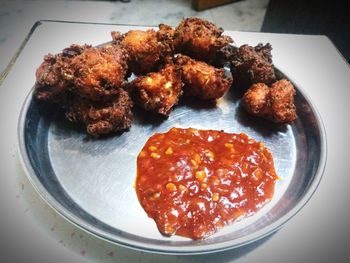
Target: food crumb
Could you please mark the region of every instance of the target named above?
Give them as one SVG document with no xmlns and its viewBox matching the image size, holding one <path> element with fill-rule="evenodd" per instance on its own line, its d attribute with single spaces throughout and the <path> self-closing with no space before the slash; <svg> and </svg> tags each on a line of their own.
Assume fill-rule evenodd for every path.
<svg viewBox="0 0 350 263">
<path fill-rule="evenodd" d="M 160 155 L 154 152 L 152 152 L 150 156 L 155 159 L 159 159 L 160 157 Z"/>
<path fill-rule="evenodd" d="M 170 155 L 173 154 L 173 151 L 171 147 L 169 147 L 166 151 L 165 153 L 166 155 Z"/>
</svg>

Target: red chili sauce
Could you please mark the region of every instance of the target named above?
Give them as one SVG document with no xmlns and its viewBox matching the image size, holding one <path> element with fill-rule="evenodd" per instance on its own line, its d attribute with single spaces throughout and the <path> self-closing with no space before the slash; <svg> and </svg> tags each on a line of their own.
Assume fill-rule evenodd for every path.
<svg viewBox="0 0 350 263">
<path fill-rule="evenodd" d="M 139 155 L 137 161 L 137 167 L 136 190 L 139 201 L 149 217 L 154 219 L 160 232 L 165 235 L 178 235 L 195 239 L 201 239 L 214 233 L 220 228 L 238 219 L 252 214 L 270 201 L 274 193 L 275 182 L 278 178 L 275 171 L 272 153 L 260 142 L 256 142 L 245 134 L 230 134 L 222 131 L 173 128 L 167 132 L 162 134 L 158 133 L 149 138 Z"/>
</svg>

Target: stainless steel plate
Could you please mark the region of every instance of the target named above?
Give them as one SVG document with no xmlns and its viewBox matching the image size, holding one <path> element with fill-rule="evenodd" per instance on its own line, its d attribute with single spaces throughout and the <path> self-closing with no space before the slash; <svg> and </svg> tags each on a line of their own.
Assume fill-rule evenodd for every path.
<svg viewBox="0 0 350 263">
<path fill-rule="evenodd" d="M 152 252 L 174 254 L 190 254 L 209 253 L 241 246 L 259 239 L 277 230 L 304 206 L 318 186 L 324 169 L 326 156 L 326 146 L 325 133 L 319 116 L 309 99 L 305 97 L 298 87 L 296 101 L 299 119 L 292 125 L 274 125 L 267 121 L 248 116 L 241 107 L 238 93 L 233 87 L 227 95 L 218 101 L 216 106 L 192 101 L 183 102 L 175 108 L 168 119 L 157 119 L 147 114 L 136 112 L 133 124 L 129 131 L 119 134 L 98 139 L 94 139 L 88 136 L 81 130 L 67 122 L 60 113 L 42 105 L 32 99 L 32 92 L 28 96 L 23 107 L 19 122 L 19 142 L 21 155 L 30 180 L 43 198 L 58 212 L 73 223 L 91 233 L 112 242 L 129 247 Z M 136 173 L 136 156 L 146 141 L 153 133 L 168 131 L 172 127 L 191 127 L 203 129 L 216 129 L 237 133 L 243 132 L 257 140 L 262 141 L 272 151 L 278 175 L 281 177 L 276 186 L 276 190 L 273 201 L 256 214 L 224 228 L 212 236 L 202 241 L 197 241 L 175 236 L 169 238 L 161 235 L 152 219 L 148 218 L 138 202 L 133 184 Z"/>
</svg>

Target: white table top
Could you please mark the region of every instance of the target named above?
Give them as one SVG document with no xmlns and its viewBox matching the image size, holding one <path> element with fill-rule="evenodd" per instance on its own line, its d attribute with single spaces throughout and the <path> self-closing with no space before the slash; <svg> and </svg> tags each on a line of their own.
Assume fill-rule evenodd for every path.
<svg viewBox="0 0 350 263">
<path fill-rule="evenodd" d="M 110 25 L 72 23 L 43 22 L 34 29 L 0 88 L 1 157 L 0 162 L 1 171 L 0 196 L 0 228 L 1 232 L 0 259 L 10 262 L 164 262 L 234 262 L 331 262 L 336 258 L 337 262 L 349 262 L 348 251 L 350 247 L 350 207 L 348 203 L 350 199 L 350 175 L 347 168 L 347 151 L 350 144 L 346 134 L 349 124 L 348 109 L 350 74 L 349 66 L 341 56 L 332 43 L 325 36 L 313 36 L 238 32 L 232 31 L 228 32 L 238 45 L 247 43 L 255 46 L 259 42 L 272 43 L 274 64 L 304 91 L 316 106 L 323 120 L 326 129 L 328 146 L 328 157 L 326 169 L 321 184 L 312 198 L 303 209 L 275 234 L 251 245 L 237 249 L 208 255 L 192 256 L 171 256 L 150 254 L 127 249 L 103 241 L 79 229 L 52 210 L 38 195 L 27 179 L 19 160 L 17 145 L 17 123 L 21 105 L 35 81 L 35 71 L 45 54 L 58 52 L 71 43 L 88 43 L 96 45 L 110 40 L 110 31 L 115 30 L 125 31 L 130 28 Z"/>
</svg>

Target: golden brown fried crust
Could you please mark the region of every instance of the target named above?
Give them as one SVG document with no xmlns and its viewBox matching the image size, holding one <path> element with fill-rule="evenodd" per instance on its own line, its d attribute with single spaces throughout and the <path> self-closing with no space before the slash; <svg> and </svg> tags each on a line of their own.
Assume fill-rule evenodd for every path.
<svg viewBox="0 0 350 263">
<path fill-rule="evenodd" d="M 232 56 L 231 65 L 231 71 L 233 75 L 237 81 L 236 84 L 241 88 L 245 89 L 249 88 L 252 84 L 257 83 L 264 83 L 270 86 L 276 79 L 274 68 L 272 61 L 272 57 L 271 53 L 272 47 L 268 42 L 266 45 L 261 44 L 261 43 L 254 47 L 247 45 L 243 45 L 234 51 Z"/>
<path fill-rule="evenodd" d="M 124 130 L 130 127 L 132 115 L 131 110 L 132 102 L 127 92 L 119 88 L 125 85 L 125 76 L 127 69 L 127 56 L 126 51 L 115 45 L 105 45 L 99 48 L 93 48 L 87 45 L 82 46 L 77 45 L 73 45 L 65 49 L 59 54 L 45 56 L 44 61 L 36 71 L 36 89 L 33 95 L 39 99 L 57 103 L 60 107 L 66 111 L 66 116 L 70 121 L 85 124 L 89 134 L 96 136 L 102 134 Z"/>
<path fill-rule="evenodd" d="M 168 25 L 164 24 L 159 24 L 159 29 L 157 32 L 157 40 L 169 46 L 169 48 L 173 49 L 173 40 L 175 31 L 174 28 Z"/>
<path fill-rule="evenodd" d="M 271 106 L 273 114 L 273 117 L 276 122 L 286 123 L 290 123 L 296 120 L 297 116 L 296 112 L 296 108 L 294 104 L 294 99 L 296 92 L 292 83 L 287 80 L 283 79 L 272 84 L 270 93 L 271 99 Z"/>
<path fill-rule="evenodd" d="M 268 116 L 271 114 L 270 101 L 269 103 L 270 97 L 270 89 L 266 84 L 262 83 L 256 83 L 258 84 L 253 84 L 246 92 L 243 96 L 242 98 L 242 102 L 248 113 L 258 116 Z"/>
<path fill-rule="evenodd" d="M 82 53 L 86 49 L 91 48 L 91 46 L 87 45 L 82 46 L 73 44 L 69 47 L 64 49 L 61 53 L 55 55 L 49 54 L 44 57 L 44 61 L 42 63 L 36 71 L 36 79 L 34 95 L 37 99 L 42 100 L 49 100 L 57 103 L 63 98 L 65 93 L 71 85 L 71 77 L 69 74 L 69 70 L 70 62 L 72 58 Z"/>
<path fill-rule="evenodd" d="M 105 46 L 101 48 L 93 48 L 87 49 L 79 55 L 73 58 L 70 63 L 70 72 L 74 86 L 73 91 L 83 97 L 95 101 L 108 100 L 110 96 L 112 96 L 117 93 L 119 88 L 125 86 L 125 78 L 127 70 L 127 55 L 125 50 L 117 46 L 112 45 L 108 46 Z"/>
<path fill-rule="evenodd" d="M 78 96 L 71 100 L 71 102 L 66 113 L 66 118 L 72 122 L 80 123 L 86 126 L 87 133 L 94 136 L 105 134 L 112 132 L 116 132 L 128 129 L 131 125 L 132 119 L 132 114 L 131 110 L 132 106 L 132 102 L 127 92 L 121 89 L 118 89 L 118 93 L 113 96 L 108 102 L 94 102 Z"/>
<path fill-rule="evenodd" d="M 171 42 L 171 30 L 169 26 L 164 25 L 160 25 L 160 31 L 157 32 L 152 29 L 146 31 L 138 30 L 130 30 L 125 35 L 120 35 L 113 33 L 112 34 L 115 43 L 119 43 L 126 49 L 129 55 L 129 67 L 132 72 L 137 75 L 144 74 L 156 70 L 163 61 L 166 56 L 173 54 L 173 50 Z"/>
<path fill-rule="evenodd" d="M 224 29 L 216 27 L 213 23 L 208 21 L 197 18 L 189 18 L 182 20 L 175 30 L 174 37 L 174 44 L 176 52 L 188 55 L 193 58 L 199 60 L 205 61 L 211 63 L 216 60 L 218 51 L 234 41 L 230 38 L 232 37 L 222 35 Z"/>
<path fill-rule="evenodd" d="M 203 62 L 192 59 L 190 57 L 179 54 L 175 60 L 177 64 L 181 67 L 182 79 L 184 83 L 184 91 L 186 95 L 191 96 L 197 97 L 201 99 L 208 100 L 217 99 L 223 96 L 230 87 L 232 83 L 232 79 L 226 77 L 223 69 L 218 69 Z"/>
<path fill-rule="evenodd" d="M 292 83 L 285 79 L 282 79 L 272 84 L 271 88 L 264 83 L 260 83 L 254 84 L 247 90 L 242 99 L 242 103 L 245 108 L 247 112 L 253 115 L 265 118 L 277 123 L 291 123 L 297 119 L 296 109 L 294 103 L 294 97 L 296 93 Z"/>
<path fill-rule="evenodd" d="M 158 113 L 162 115 L 168 116 L 173 108 L 178 102 L 179 98 L 182 93 L 182 85 L 181 76 L 178 68 L 173 64 L 167 64 L 158 72 L 153 72 L 149 73 L 145 76 L 141 76 L 132 81 L 130 85 L 132 89 L 133 96 L 137 104 L 146 110 Z"/>
</svg>

